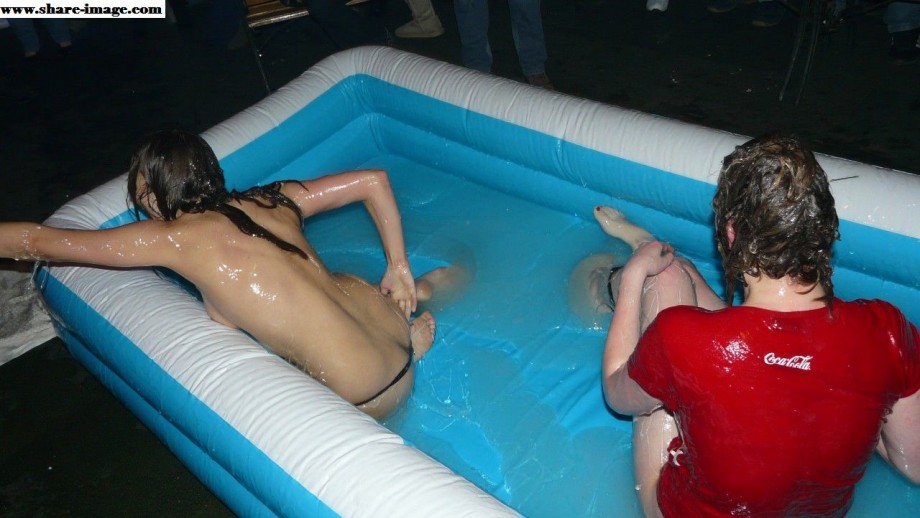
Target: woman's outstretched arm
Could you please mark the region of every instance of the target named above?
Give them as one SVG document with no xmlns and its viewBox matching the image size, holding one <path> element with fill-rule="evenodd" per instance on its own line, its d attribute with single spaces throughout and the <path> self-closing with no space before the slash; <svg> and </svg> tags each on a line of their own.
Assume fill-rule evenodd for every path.
<svg viewBox="0 0 920 518">
<path fill-rule="evenodd" d="M 20 260 L 62 262 L 113 267 L 170 266 L 168 247 L 163 245 L 169 238 L 162 231 L 164 223 L 146 221 L 104 230 L 84 230 L 62 229 L 34 223 L 20 222 L 0 223 L 0 256 Z"/>
</svg>

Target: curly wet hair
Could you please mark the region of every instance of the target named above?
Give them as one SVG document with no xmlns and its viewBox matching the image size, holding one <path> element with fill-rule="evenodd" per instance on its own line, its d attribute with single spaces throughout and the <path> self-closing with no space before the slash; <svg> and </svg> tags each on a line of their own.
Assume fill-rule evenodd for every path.
<svg viewBox="0 0 920 518">
<path fill-rule="evenodd" d="M 787 276 L 806 286 L 822 286 L 825 294 L 818 299 L 830 304 L 833 299 L 832 267 L 831 263 L 833 243 L 839 238 L 838 219 L 827 176 L 810 150 L 794 135 L 769 134 L 740 145 L 724 159 L 713 201 L 717 246 L 722 256 L 726 285 L 726 300 L 730 305 L 737 280 L 743 281 L 742 273 L 754 276 L 765 275 L 774 280 Z M 730 241 L 728 235 L 729 224 L 734 229 L 734 239 Z"/>
<path fill-rule="evenodd" d="M 280 248 L 307 258 L 306 252 L 283 240 L 252 220 L 245 212 L 234 206 L 229 202 L 246 200 L 267 208 L 283 207 L 291 209 L 302 222 L 302 214 L 298 206 L 289 198 L 280 192 L 282 182 L 276 182 L 263 186 L 257 186 L 242 192 L 226 190 L 223 171 L 211 147 L 199 135 L 179 130 L 170 130 L 153 133 L 144 138 L 136 147 L 131 157 L 128 174 L 128 193 L 138 219 L 145 206 L 156 212 L 150 216 L 167 221 L 175 220 L 181 213 L 201 213 L 207 211 L 215 211 L 227 217 L 245 234 L 268 240 Z M 139 189 L 139 178 L 145 179 L 144 187 Z"/>
</svg>

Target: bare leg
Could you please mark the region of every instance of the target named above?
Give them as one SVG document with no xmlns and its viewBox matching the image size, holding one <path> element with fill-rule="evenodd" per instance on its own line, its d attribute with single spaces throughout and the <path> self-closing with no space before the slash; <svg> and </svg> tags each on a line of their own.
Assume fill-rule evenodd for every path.
<svg viewBox="0 0 920 518">
<path fill-rule="evenodd" d="M 568 286 L 569 304 L 574 314 L 589 328 L 599 330 L 607 323 L 614 308 L 610 291 L 610 281 L 616 267 L 622 266 L 628 258 L 609 254 L 592 254 L 578 263 L 570 275 Z M 651 241 L 655 238 L 644 229 L 631 223 L 618 211 L 612 207 L 596 206 L 593 214 L 601 227 L 608 235 L 625 242 L 634 250 L 643 242 Z"/>
<path fill-rule="evenodd" d="M 440 306 L 452 300 L 468 286 L 471 277 L 468 271 L 454 265 L 436 268 L 419 277 L 415 280 L 417 297 L 421 307 L 432 308 L 436 305 Z M 431 311 L 420 307 L 421 312 L 410 324 L 411 337 L 416 361 L 421 359 L 429 350 L 434 340 L 436 324 Z"/>
<path fill-rule="evenodd" d="M 718 296 L 705 281 L 695 266 L 690 260 L 678 257 L 678 259 L 683 267 L 684 271 L 689 275 L 694 287 L 698 306 L 708 310 L 714 310 L 726 308 L 726 302 Z"/>
<path fill-rule="evenodd" d="M 607 323 L 614 308 L 611 291 L 616 285 L 611 283 L 616 268 L 624 265 L 629 257 L 618 257 L 612 254 L 593 254 L 580 261 L 573 270 L 569 278 L 568 291 L 570 306 L 579 319 L 590 328 L 600 330 Z M 611 207 L 597 206 L 594 212 L 595 218 L 607 234 L 628 244 L 633 251 L 643 242 L 653 241 L 654 237 L 649 232 L 627 220 L 623 214 Z"/>
<path fill-rule="evenodd" d="M 643 242 L 653 241 L 654 237 L 646 230 L 629 221 L 622 213 L 612 207 L 604 206 L 597 206 L 594 213 L 595 218 L 606 233 L 629 244 L 634 251 Z M 684 258 L 678 258 L 683 268 L 693 284 L 697 302 L 695 305 L 711 310 L 724 308 L 725 304 L 710 288 L 691 261 Z"/>
<path fill-rule="evenodd" d="M 669 456 L 668 447 L 679 431 L 673 417 L 664 410 L 658 410 L 646 415 L 636 416 L 633 421 L 633 450 L 636 487 L 644 514 L 649 517 L 661 517 L 657 499 L 657 487 L 661 470 Z M 646 279 L 643 287 L 640 325 L 642 333 L 663 309 L 676 305 L 698 305 L 697 283 L 708 289 L 697 271 L 689 261 L 678 260 L 658 275 Z M 627 243 L 635 250 L 641 243 L 655 239 L 650 233 L 628 221 L 619 211 L 609 207 L 596 207 L 595 217 L 606 233 Z M 612 295 L 618 294 L 619 271 L 609 279 Z"/>
<path fill-rule="evenodd" d="M 424 307 L 433 311 L 452 301 L 463 291 L 468 287 L 472 276 L 468 270 L 454 265 L 433 269 L 416 279 L 416 290 L 419 303 L 423 303 Z"/>
<path fill-rule="evenodd" d="M 595 218 L 606 233 L 611 236 L 624 241 L 634 250 L 643 242 L 654 241 L 654 237 L 646 230 L 628 221 L 623 214 L 611 207 L 603 206 L 599 206 L 595 208 L 594 214 Z"/>
<path fill-rule="evenodd" d="M 643 510 L 647 517 L 660 516 L 657 500 L 657 487 L 661 470 L 668 458 L 668 447 L 679 432 L 673 417 L 664 410 L 660 409 L 646 415 L 635 416 L 633 422 L 633 450 L 636 487 Z M 696 305 L 696 296 L 692 279 L 679 262 L 675 262 L 660 274 L 646 279 L 643 289 L 641 309 L 641 330 L 644 331 L 663 309 L 677 305 Z M 619 277 L 615 275 L 613 282 L 618 283 Z"/>
<path fill-rule="evenodd" d="M 643 512 L 646 517 L 660 517 L 661 513 L 657 500 L 657 488 L 661 470 L 668 459 L 667 447 L 678 433 L 674 419 L 670 414 L 663 410 L 658 410 L 648 415 L 634 417 L 632 438 L 634 465 L 634 475 L 636 483 L 636 487 Z"/>
</svg>

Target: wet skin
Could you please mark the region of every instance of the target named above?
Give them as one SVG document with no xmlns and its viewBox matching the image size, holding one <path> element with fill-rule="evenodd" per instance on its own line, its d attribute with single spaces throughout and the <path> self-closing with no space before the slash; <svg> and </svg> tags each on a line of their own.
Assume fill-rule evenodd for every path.
<svg viewBox="0 0 920 518">
<path fill-rule="evenodd" d="M 384 171 L 356 171 L 309 181 L 287 183 L 282 189 L 301 209 L 305 217 L 359 200 L 365 203 L 380 232 L 388 265 L 380 288 L 354 276 L 330 273 L 303 234 L 298 216 L 286 208 L 265 208 L 249 201 L 230 202 L 277 237 L 303 250 L 308 258 L 283 250 L 269 241 L 244 234 L 227 218 L 215 212 L 181 214 L 173 221 L 163 221 L 149 205 L 144 208 L 153 218 L 113 229 L 89 231 L 64 230 L 33 224 L 0 224 L 0 254 L 10 257 L 63 261 L 119 267 L 166 266 L 193 283 L 201 293 L 209 317 L 227 326 L 243 329 L 268 348 L 316 378 L 349 402 L 365 401 L 387 385 L 406 364 L 411 331 L 417 359 L 428 351 L 434 336 L 434 320 L 425 312 L 411 328 L 407 317 L 416 307 L 415 283 L 406 258 L 399 215 Z M 398 383 L 360 409 L 375 417 L 384 417 L 409 396 L 413 378 L 412 370 Z"/>
</svg>

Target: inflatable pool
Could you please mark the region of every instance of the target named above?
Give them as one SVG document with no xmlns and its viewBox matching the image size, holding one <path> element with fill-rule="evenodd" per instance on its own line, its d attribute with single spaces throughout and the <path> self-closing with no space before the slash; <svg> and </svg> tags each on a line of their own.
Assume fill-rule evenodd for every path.
<svg viewBox="0 0 920 518">
<path fill-rule="evenodd" d="M 263 101 L 205 132 L 234 188 L 371 166 L 388 170 L 400 206 L 411 263 L 416 274 L 447 263 L 469 270 L 473 281 L 459 299 L 435 311 L 440 326 L 434 347 L 419 364 L 414 394 L 406 407 L 379 424 L 245 335 L 210 321 L 194 292 L 170 276 L 149 270 L 114 270 L 56 265 L 41 267 L 36 281 L 71 352 L 124 402 L 208 486 L 240 516 L 639 516 L 632 480 L 630 423 L 605 409 L 600 386 L 600 364 L 605 328 L 585 325 L 568 309 L 568 273 L 586 256 L 596 252 L 627 253 L 627 246 L 604 235 L 591 217 L 594 205 L 612 205 L 696 261 L 709 281 L 721 289 L 712 232 L 710 202 L 721 159 L 746 138 L 553 93 L 387 48 L 368 47 L 332 55 Z M 818 158 L 830 175 L 842 222 L 834 282 L 842 298 L 881 297 L 898 305 L 914 323 L 920 323 L 920 239 L 920 177 L 826 156 Z M 348 207 L 307 221 L 307 235 L 329 267 L 378 280 L 385 264 L 373 225 L 361 207 Z M 131 221 L 123 175 L 66 204 L 46 222 L 52 226 L 94 229 Z M 875 458 L 859 487 L 851 516 L 907 516 L 920 505 L 920 493 Z"/>
</svg>

